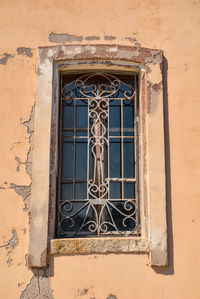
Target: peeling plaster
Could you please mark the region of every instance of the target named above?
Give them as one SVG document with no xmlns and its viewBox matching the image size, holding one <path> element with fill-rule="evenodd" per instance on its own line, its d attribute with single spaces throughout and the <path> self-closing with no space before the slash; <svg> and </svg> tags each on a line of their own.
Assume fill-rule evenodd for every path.
<svg viewBox="0 0 200 299">
<path fill-rule="evenodd" d="M 34 298 L 43 299 L 45 298 L 50 299 L 54 299 L 50 285 L 49 279 L 45 272 L 45 271 L 41 274 L 36 274 L 31 278 L 30 282 L 26 287 L 22 293 L 20 297 L 20 299 L 26 299 L 30 298 L 30 299 Z"/>
<path fill-rule="evenodd" d="M 33 138 L 34 126 L 33 122 L 34 116 L 34 106 L 33 106 L 31 111 L 30 118 L 26 121 L 23 122 L 23 125 L 26 126 L 27 130 L 27 132 L 29 135 L 29 142 L 30 146 L 27 155 L 26 160 L 25 162 L 21 162 L 20 158 L 16 156 L 15 159 L 17 163 L 16 171 L 20 171 L 20 165 L 22 164 L 26 165 L 26 170 L 27 174 L 31 177 L 32 171 L 32 158 L 33 142 Z M 29 211 L 30 203 L 31 187 L 31 183 L 29 186 L 23 185 L 17 185 L 13 183 L 11 183 L 10 186 L 10 188 L 15 190 L 15 192 L 23 198 L 24 205 L 24 209 L 25 211 Z M 17 143 L 14 143 L 10 150 L 12 150 L 13 146 L 19 142 L 15 142 Z"/>
<path fill-rule="evenodd" d="M 91 41 L 94 40 L 100 40 L 100 38 L 101 37 L 97 36 L 93 35 L 95 36 L 89 36 L 85 37 L 85 40 Z"/>
<path fill-rule="evenodd" d="M 116 36 L 111 36 L 105 35 L 104 38 L 105 40 L 112 41 L 116 39 Z"/>
<path fill-rule="evenodd" d="M 86 288 L 85 288 L 81 290 L 79 289 L 78 289 L 77 293 L 80 297 L 81 296 L 87 295 L 89 290 Z"/>
<path fill-rule="evenodd" d="M 26 166 L 26 162 L 21 162 L 20 158 L 17 156 L 15 156 L 15 159 L 17 163 L 16 170 L 18 172 L 20 171 L 20 167 L 21 163 L 23 166 L 25 164 Z"/>
<path fill-rule="evenodd" d="M 33 57 L 32 49 L 30 48 L 23 47 L 19 47 L 18 49 L 17 47 L 17 51 L 18 55 L 22 55 L 27 57 L 31 57 L 29 58 Z"/>
<path fill-rule="evenodd" d="M 15 248 L 18 244 L 18 238 L 16 230 L 13 228 L 12 231 L 12 236 L 10 240 L 5 244 L 0 246 L 0 248 L 7 247 L 9 247 L 10 245 L 11 249 L 15 249 Z"/>
<path fill-rule="evenodd" d="M 137 42 L 137 39 L 136 38 L 126 37 L 124 38 L 127 40 L 128 40 L 133 43 Z"/>
<path fill-rule="evenodd" d="M 7 64 L 8 60 L 14 57 L 14 55 L 8 53 L 4 53 L 2 58 L 0 60 L 0 64 L 5 65 Z"/>
<path fill-rule="evenodd" d="M 10 184 L 11 189 L 14 189 L 16 193 L 22 197 L 23 198 L 24 206 L 24 210 L 29 211 L 30 203 L 31 188 L 31 184 L 30 186 L 19 186 L 13 183 Z"/>
<path fill-rule="evenodd" d="M 118 299 L 116 295 L 111 294 L 105 299 Z"/>
<path fill-rule="evenodd" d="M 118 52 L 118 58 L 121 59 L 130 59 L 130 57 L 139 57 L 140 53 L 139 50 L 132 51 L 123 49 L 119 49 Z"/>
<path fill-rule="evenodd" d="M 7 262 L 8 266 L 11 266 L 12 264 L 12 258 L 11 258 L 13 251 L 16 247 L 18 244 L 18 236 L 16 231 L 13 227 L 12 232 L 12 236 L 10 240 L 5 244 L 1 245 L 0 248 L 4 248 L 4 246 L 7 251 L 7 255 L 8 257 Z"/>
<path fill-rule="evenodd" d="M 26 170 L 27 174 L 31 177 L 32 173 L 32 163 L 33 145 L 33 140 L 34 126 L 34 122 L 35 106 L 33 106 L 31 112 L 30 117 L 28 121 L 23 122 L 23 125 L 27 127 L 27 132 L 29 135 L 29 142 L 30 146 L 27 154 L 26 163 Z"/>
<path fill-rule="evenodd" d="M 162 82 L 155 84 L 151 83 L 153 82 L 147 81 L 148 94 L 147 107 L 147 113 L 152 114 L 156 111 L 158 105 L 158 101 L 159 95 L 162 90 Z"/>
<path fill-rule="evenodd" d="M 75 35 L 71 35 L 67 33 L 56 34 L 58 33 L 51 32 L 49 35 L 49 41 L 54 43 L 58 43 L 71 42 L 78 41 L 80 42 L 84 39 L 82 38 L 84 37 Z"/>
</svg>

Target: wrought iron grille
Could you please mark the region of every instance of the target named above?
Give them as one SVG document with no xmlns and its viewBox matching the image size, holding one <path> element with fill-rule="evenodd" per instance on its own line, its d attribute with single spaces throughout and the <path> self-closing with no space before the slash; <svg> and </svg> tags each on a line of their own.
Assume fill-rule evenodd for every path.
<svg viewBox="0 0 200 299">
<path fill-rule="evenodd" d="M 138 179 L 137 170 L 138 159 L 137 140 L 138 100 L 138 76 L 118 75 L 107 73 L 96 72 L 79 75 L 61 75 L 59 145 L 59 168 L 57 198 L 57 237 L 78 237 L 98 235 L 115 235 L 119 234 L 126 235 L 139 235 L 139 202 L 137 194 Z"/>
</svg>

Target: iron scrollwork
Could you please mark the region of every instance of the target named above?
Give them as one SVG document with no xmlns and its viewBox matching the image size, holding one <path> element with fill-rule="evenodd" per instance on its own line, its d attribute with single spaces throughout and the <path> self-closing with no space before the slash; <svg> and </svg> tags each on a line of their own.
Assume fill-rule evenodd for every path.
<svg viewBox="0 0 200 299">
<path fill-rule="evenodd" d="M 60 234 L 70 237 L 75 236 L 90 235 L 94 234 L 98 235 L 107 234 L 136 234 L 138 225 L 136 216 L 138 211 L 136 198 L 126 199 L 122 198 L 110 199 L 110 185 L 111 179 L 105 169 L 110 167 L 108 157 L 113 153 L 109 153 L 109 105 L 114 100 L 122 100 L 128 105 L 136 100 L 135 91 L 134 87 L 124 82 L 117 77 L 111 74 L 101 73 L 92 73 L 90 74 L 85 74 L 73 81 L 65 84 L 62 88 L 62 98 L 70 103 L 76 99 L 78 99 L 87 105 L 88 109 L 88 137 L 87 135 L 88 148 L 87 165 L 88 169 L 87 182 L 87 198 L 81 199 L 73 198 L 69 200 L 61 200 L 59 207 L 60 214 L 59 227 Z M 90 169 L 89 169 L 92 162 L 92 174 Z"/>
</svg>

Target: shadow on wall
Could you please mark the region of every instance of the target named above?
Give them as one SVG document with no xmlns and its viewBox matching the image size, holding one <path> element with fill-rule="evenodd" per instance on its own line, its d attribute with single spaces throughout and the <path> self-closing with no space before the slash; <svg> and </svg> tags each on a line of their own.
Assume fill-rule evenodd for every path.
<svg viewBox="0 0 200 299">
<path fill-rule="evenodd" d="M 159 267 L 153 266 L 152 268 L 156 273 L 166 275 L 173 275 L 174 273 L 174 265 L 173 238 L 172 215 L 171 191 L 171 178 L 170 155 L 170 143 L 169 126 L 169 122 L 168 99 L 168 62 L 165 56 L 163 56 L 162 75 L 163 73 L 163 100 L 164 118 L 164 122 L 165 144 L 165 160 L 166 182 L 166 203 L 167 219 L 168 241 L 168 266 L 166 267 Z"/>
</svg>

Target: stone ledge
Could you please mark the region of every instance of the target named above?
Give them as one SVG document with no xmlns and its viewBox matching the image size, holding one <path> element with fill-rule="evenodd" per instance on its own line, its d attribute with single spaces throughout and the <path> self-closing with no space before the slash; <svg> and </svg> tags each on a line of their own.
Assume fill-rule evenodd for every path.
<svg viewBox="0 0 200 299">
<path fill-rule="evenodd" d="M 99 253 L 149 253 L 149 243 L 148 239 L 144 239 L 136 237 L 96 237 L 94 238 L 84 238 L 62 239 L 52 239 L 50 245 L 50 254 L 78 254 Z"/>
</svg>

